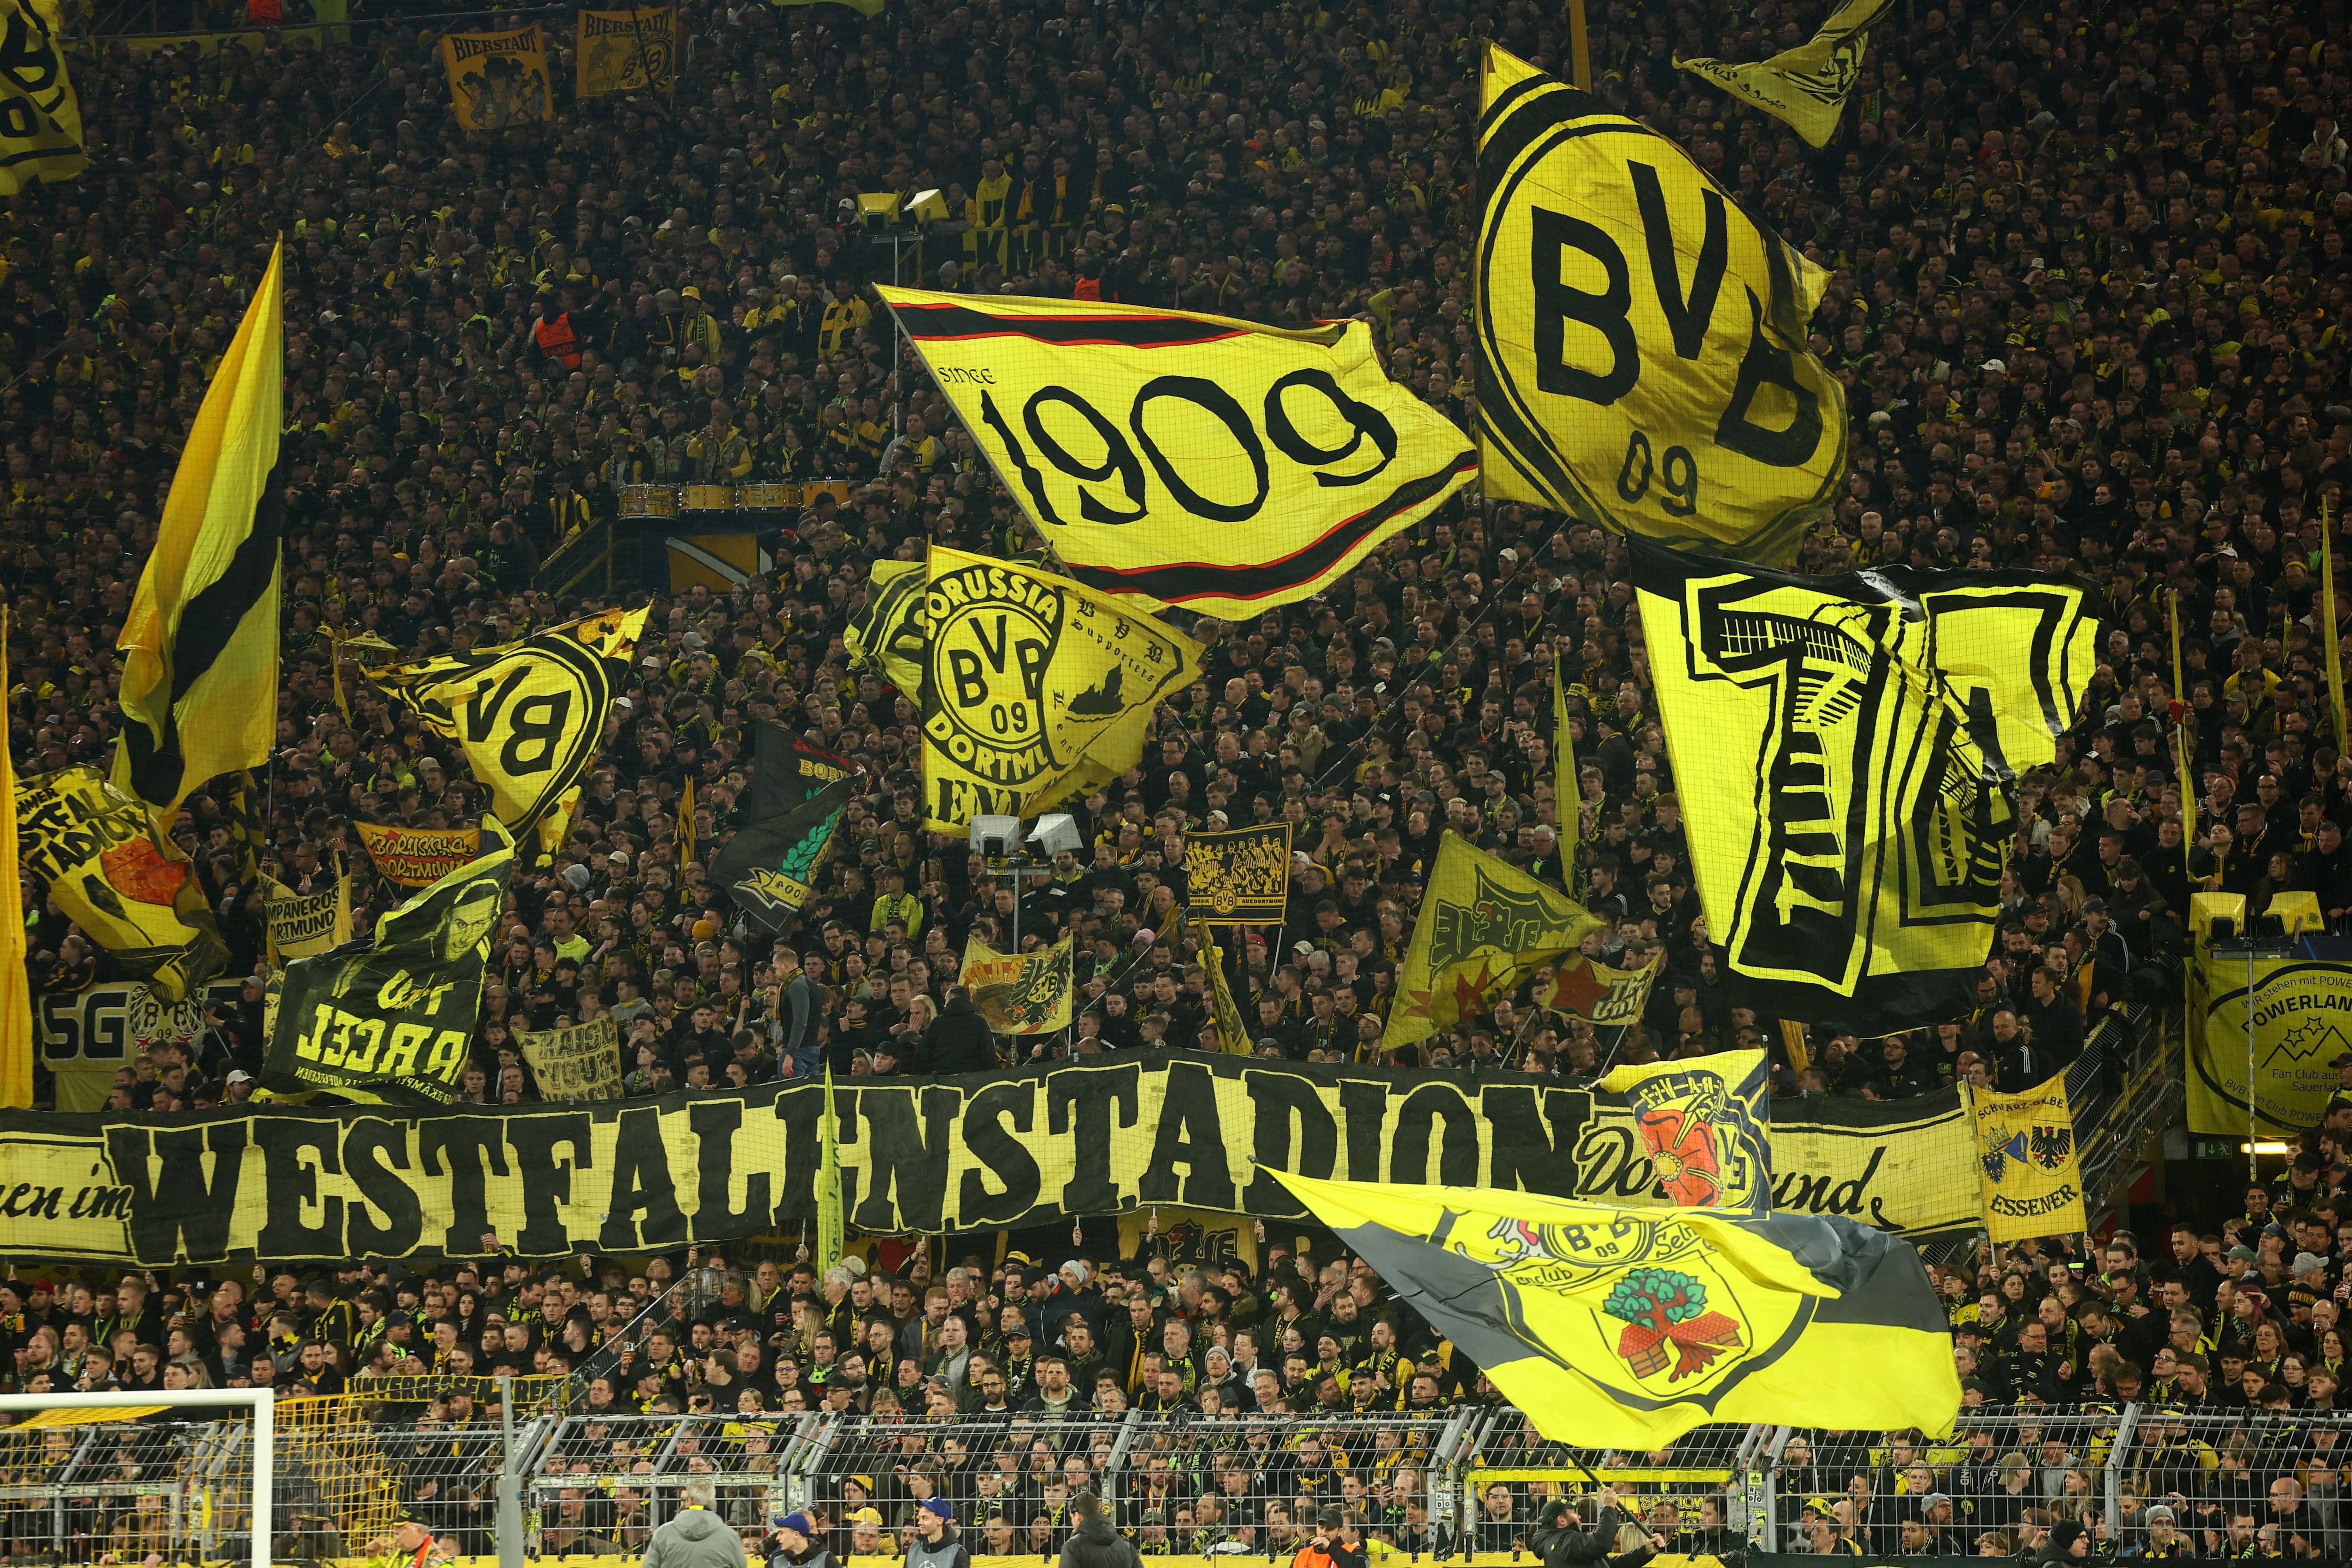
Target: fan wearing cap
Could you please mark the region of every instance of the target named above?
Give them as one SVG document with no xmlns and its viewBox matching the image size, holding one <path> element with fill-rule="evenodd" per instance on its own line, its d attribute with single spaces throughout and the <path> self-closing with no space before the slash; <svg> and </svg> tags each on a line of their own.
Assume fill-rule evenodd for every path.
<svg viewBox="0 0 2352 1568">
<path fill-rule="evenodd" d="M 371 1561 L 367 1568 L 425 1568 L 428 1564 L 450 1562 L 454 1554 L 436 1542 L 431 1531 L 413 1513 L 405 1513 L 394 1523 L 388 1533 L 370 1541 L 364 1550 Z"/>
<path fill-rule="evenodd" d="M 773 1521 L 772 1530 L 772 1551 L 767 1568 L 834 1568 L 833 1554 L 814 1540 L 817 1531 L 809 1514 L 796 1510 Z"/>
<path fill-rule="evenodd" d="M 1592 1500 L 1598 1510 L 1591 1528 L 1586 1529 L 1579 1510 L 1566 1500 L 1556 1499 L 1542 1509 L 1528 1539 L 1530 1549 L 1540 1555 L 1545 1568 L 1577 1568 L 1605 1563 L 1612 1568 L 1637 1568 L 1667 1546 L 1665 1536 L 1643 1527 L 1634 1512 L 1624 1508 L 1613 1486 L 1602 1486 Z"/>
<path fill-rule="evenodd" d="M 906 1568 L 971 1568 L 971 1557 L 955 1531 L 953 1508 L 946 1499 L 936 1497 L 923 1500 L 917 1513 L 915 1540 L 907 1547 Z"/>
</svg>

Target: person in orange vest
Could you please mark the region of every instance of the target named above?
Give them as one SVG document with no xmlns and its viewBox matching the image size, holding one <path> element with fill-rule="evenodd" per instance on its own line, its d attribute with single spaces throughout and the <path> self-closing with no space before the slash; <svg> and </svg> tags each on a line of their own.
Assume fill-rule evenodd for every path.
<svg viewBox="0 0 2352 1568">
<path fill-rule="evenodd" d="M 541 358 L 561 363 L 567 372 L 578 368 L 581 362 L 581 342 L 572 324 L 569 290 L 558 296 L 551 288 L 542 287 L 534 304 L 538 314 L 532 329 L 533 338 Z"/>
<path fill-rule="evenodd" d="M 1327 1506 L 1318 1512 L 1316 1535 L 1292 1557 L 1291 1568 L 1365 1568 L 1367 1553 L 1361 1542 L 1358 1518 L 1335 1506 Z"/>
</svg>

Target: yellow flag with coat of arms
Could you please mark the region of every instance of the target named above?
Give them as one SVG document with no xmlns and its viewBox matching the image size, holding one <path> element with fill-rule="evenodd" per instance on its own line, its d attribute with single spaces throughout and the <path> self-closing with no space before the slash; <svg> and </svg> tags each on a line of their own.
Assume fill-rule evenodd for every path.
<svg viewBox="0 0 2352 1568">
<path fill-rule="evenodd" d="M 2033 1088 L 2010 1093 L 1969 1085 L 1963 1088 L 1977 1138 L 1988 1236 L 1996 1243 L 2056 1235 L 2078 1236 L 2089 1228 L 2065 1076 L 2061 1072 Z"/>
</svg>

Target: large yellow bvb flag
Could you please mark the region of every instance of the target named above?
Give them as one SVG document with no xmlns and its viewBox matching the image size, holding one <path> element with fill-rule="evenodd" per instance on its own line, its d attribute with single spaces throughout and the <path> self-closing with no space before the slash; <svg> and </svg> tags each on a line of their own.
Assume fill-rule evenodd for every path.
<svg viewBox="0 0 2352 1568">
<path fill-rule="evenodd" d="M 1919 1429 L 1934 1436 L 1950 1432 L 1961 1396 L 1944 1312 L 1917 1253 L 1906 1244 L 1850 1219 L 1790 1215 L 1743 1215 L 1710 1209 L 1631 1209 L 1490 1190 L 1327 1181 L 1276 1173 L 1325 1226 L 1496 1383 L 1548 1438 L 1590 1447 L 1658 1448 L 1702 1424 L 1759 1422 L 1851 1430 Z"/>
<path fill-rule="evenodd" d="M 284 364 L 282 243 L 276 251 L 200 406 L 164 503 L 157 538 L 117 642 L 123 668 L 120 701 L 128 721 L 113 757 L 115 786 L 162 809 L 174 809 L 187 795 L 220 773 L 265 765 L 276 733 L 283 503 L 274 477 L 282 423 Z"/>
</svg>

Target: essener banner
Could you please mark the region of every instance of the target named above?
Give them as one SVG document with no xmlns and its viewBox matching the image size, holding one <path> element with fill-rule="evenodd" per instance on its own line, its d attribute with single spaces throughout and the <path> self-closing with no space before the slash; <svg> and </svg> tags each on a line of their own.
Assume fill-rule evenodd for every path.
<svg viewBox="0 0 2352 1568">
<path fill-rule="evenodd" d="M 2019 1241 L 2042 1236 L 2083 1234 L 2089 1227 L 2065 1077 L 2062 1071 L 2036 1087 L 2013 1093 L 1971 1089 L 1966 1091 L 1978 1139 L 1989 1238 L 1996 1242 Z"/>
<path fill-rule="evenodd" d="M 479 829 L 415 829 L 359 822 L 353 824 L 372 863 L 379 874 L 401 887 L 425 888 L 474 858 L 479 850 Z"/>
<path fill-rule="evenodd" d="M 2268 1139 L 2292 1138 L 2319 1125 L 2338 1081 L 2332 1063 L 2352 1048 L 2352 964 L 2299 958 L 2214 952 L 2201 946 L 2189 964 L 2189 1063 L 2187 1103 L 2189 1130 L 2197 1134 Z"/>
<path fill-rule="evenodd" d="M 745 1089 L 510 1112 L 466 1108 L 415 1114 L 369 1108 L 200 1112 L 173 1119 L 0 1113 L 0 1252 L 159 1268 L 178 1263 L 478 1256 L 484 1231 L 528 1257 L 643 1252 L 741 1237 L 814 1220 L 824 1084 L 807 1079 Z M 1181 1051 L 923 1082 L 837 1084 L 843 1199 L 850 1226 L 872 1233 L 988 1229 L 1175 1205 L 1282 1220 L 1304 1212 L 1267 1170 L 1403 1184 L 1500 1187 L 1626 1203 L 1666 1203 L 1631 1105 L 1592 1090 L 1416 1071 L 1298 1065 Z M 1771 1122 L 1776 1208 L 1853 1217 L 1909 1237 L 1979 1224 L 1974 1142 L 1955 1091 L 1893 1104 L 1820 1100 Z"/>
<path fill-rule="evenodd" d="M 1197 921 L 1223 924 L 1278 924 L 1286 917 L 1291 861 L 1291 824 L 1278 822 L 1228 831 L 1191 833 L 1184 839 L 1184 866 L 1192 914 Z"/>
</svg>

